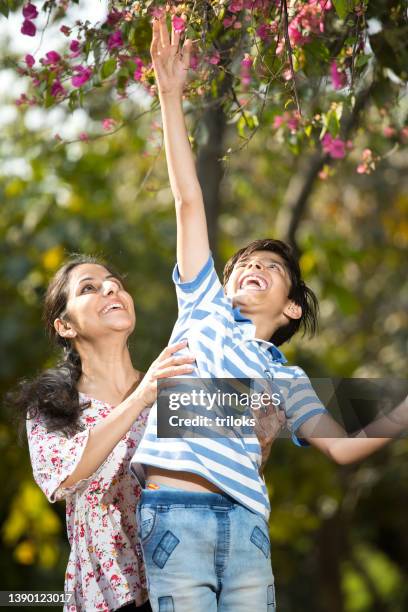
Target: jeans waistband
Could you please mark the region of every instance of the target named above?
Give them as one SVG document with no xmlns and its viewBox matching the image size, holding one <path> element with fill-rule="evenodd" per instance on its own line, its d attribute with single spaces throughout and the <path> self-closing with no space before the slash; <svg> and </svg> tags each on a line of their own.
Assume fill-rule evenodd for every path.
<svg viewBox="0 0 408 612">
<path fill-rule="evenodd" d="M 139 504 L 157 506 L 166 506 L 175 505 L 187 507 L 213 507 L 229 509 L 237 505 L 241 505 L 228 495 L 224 493 L 198 492 L 179 489 L 164 489 L 155 490 L 143 489 Z"/>
</svg>

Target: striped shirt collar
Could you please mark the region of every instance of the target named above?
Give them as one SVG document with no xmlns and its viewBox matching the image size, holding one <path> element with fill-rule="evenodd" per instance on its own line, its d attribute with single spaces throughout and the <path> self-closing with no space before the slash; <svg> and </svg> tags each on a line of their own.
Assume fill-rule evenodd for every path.
<svg viewBox="0 0 408 612">
<path fill-rule="evenodd" d="M 244 316 L 240 311 L 240 307 L 233 307 L 233 313 L 235 321 L 240 324 L 245 324 L 245 326 L 241 325 L 241 328 L 244 327 L 243 332 L 243 336 L 242 341 L 238 344 L 240 344 L 249 340 L 255 340 L 259 343 L 267 346 L 273 360 L 274 361 L 283 364 L 288 362 L 284 354 L 271 342 L 261 339 L 255 337 L 255 326 L 250 319 Z"/>
</svg>

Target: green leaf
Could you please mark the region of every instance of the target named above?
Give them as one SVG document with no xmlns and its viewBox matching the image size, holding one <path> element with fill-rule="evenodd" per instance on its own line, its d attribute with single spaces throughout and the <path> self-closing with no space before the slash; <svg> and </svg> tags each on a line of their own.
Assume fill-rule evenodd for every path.
<svg viewBox="0 0 408 612">
<path fill-rule="evenodd" d="M 101 79 L 105 79 L 112 75 L 115 71 L 117 66 L 117 63 L 116 58 L 110 58 L 103 63 L 101 70 Z"/>
<path fill-rule="evenodd" d="M 336 12 L 340 19 L 344 19 L 348 16 L 350 2 L 347 0 L 333 0 L 333 2 Z"/>
<path fill-rule="evenodd" d="M 9 14 L 9 9 L 8 2 L 5 0 L 0 0 L 0 13 L 6 17 L 7 18 Z"/>
</svg>

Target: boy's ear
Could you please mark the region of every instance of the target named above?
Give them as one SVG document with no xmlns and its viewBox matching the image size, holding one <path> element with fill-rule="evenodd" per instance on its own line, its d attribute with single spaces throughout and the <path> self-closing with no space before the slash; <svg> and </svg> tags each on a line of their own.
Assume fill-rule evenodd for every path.
<svg viewBox="0 0 408 612">
<path fill-rule="evenodd" d="M 63 319 L 59 318 L 57 318 L 54 322 L 54 327 L 56 331 L 59 335 L 60 336 L 64 338 L 74 338 L 77 334 L 69 322 Z"/>
<path fill-rule="evenodd" d="M 290 301 L 286 306 L 283 312 L 285 315 L 291 319 L 299 319 L 302 315 L 302 310 L 301 306 L 295 303 L 294 301 Z"/>
</svg>

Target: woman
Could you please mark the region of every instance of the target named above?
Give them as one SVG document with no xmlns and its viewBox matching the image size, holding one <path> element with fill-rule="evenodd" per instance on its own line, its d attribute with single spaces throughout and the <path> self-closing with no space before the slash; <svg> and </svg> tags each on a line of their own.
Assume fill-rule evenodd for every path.
<svg viewBox="0 0 408 612">
<path fill-rule="evenodd" d="M 50 282 L 45 298 L 44 317 L 48 333 L 64 349 L 64 359 L 53 369 L 47 370 L 32 381 L 23 381 L 13 398 L 27 422 L 28 441 L 35 480 L 51 502 L 65 498 L 68 535 L 71 547 L 65 582 L 65 591 L 73 596 L 64 608 L 70 612 L 126 610 L 150 611 L 140 546 L 137 536 L 135 509 L 140 493 L 140 487 L 130 473 L 129 463 L 143 433 L 149 408 L 157 397 L 157 379 L 191 372 L 194 357 L 172 357 L 186 343 L 180 343 L 166 348 L 153 363 L 145 375 L 133 367 L 127 344 L 128 339 L 135 327 L 134 302 L 116 273 L 93 257 L 76 256 L 63 265 Z"/>
</svg>

